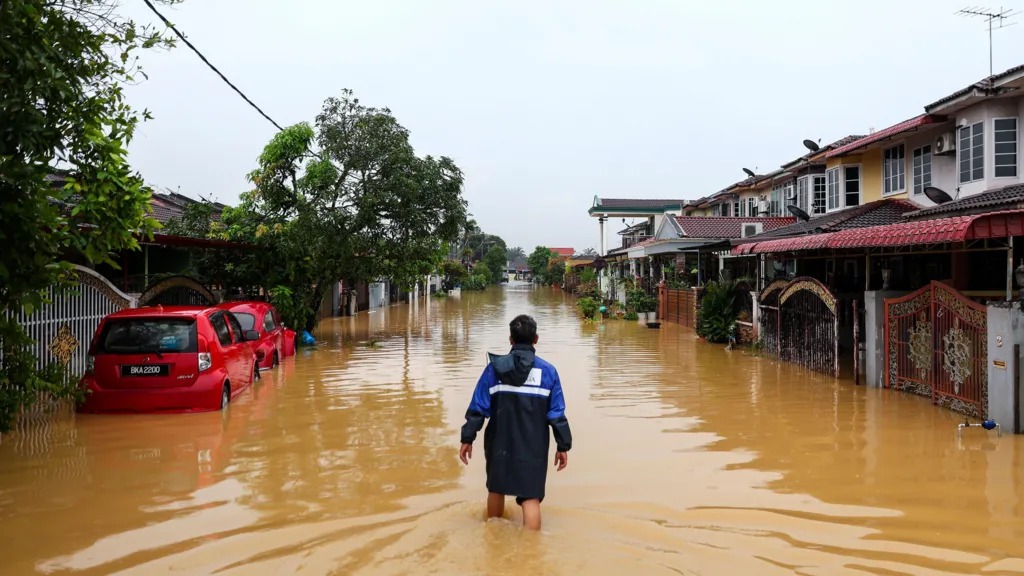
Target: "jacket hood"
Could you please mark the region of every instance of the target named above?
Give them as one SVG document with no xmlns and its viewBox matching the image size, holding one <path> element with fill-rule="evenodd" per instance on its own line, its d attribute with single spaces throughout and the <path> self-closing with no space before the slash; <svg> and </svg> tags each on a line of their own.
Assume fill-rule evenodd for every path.
<svg viewBox="0 0 1024 576">
<path fill-rule="evenodd" d="M 521 386 L 526 382 L 535 363 L 535 349 L 530 345 L 517 345 L 512 346 L 510 353 L 503 355 L 488 354 L 498 379 L 501 383 L 517 386 Z"/>
</svg>

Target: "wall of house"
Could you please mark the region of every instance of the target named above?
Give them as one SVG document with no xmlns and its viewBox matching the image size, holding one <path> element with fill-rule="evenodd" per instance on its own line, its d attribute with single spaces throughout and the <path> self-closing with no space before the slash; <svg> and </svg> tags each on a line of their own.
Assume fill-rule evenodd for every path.
<svg viewBox="0 0 1024 576">
<path fill-rule="evenodd" d="M 1024 364 L 1020 355 L 1024 350 L 1024 319 L 1018 302 L 991 303 L 987 308 L 988 344 L 988 397 L 987 416 L 997 422 L 1003 431 L 1017 433 L 1021 432 L 1017 417 L 1022 411 L 1020 404 L 1024 395 L 1015 388 L 1024 378 L 1015 378 L 1014 370 L 1019 372 Z M 1015 355 L 1014 345 L 1022 345 Z"/>
<path fill-rule="evenodd" d="M 926 207 L 935 205 L 923 193 L 913 194 L 913 151 L 918 148 L 927 145 L 932 147 L 931 186 L 939 188 L 953 196 L 957 186 L 957 160 L 955 154 L 936 155 L 934 144 L 938 137 L 944 133 L 954 130 L 953 125 L 945 124 L 937 128 L 933 128 L 912 133 L 904 140 L 907 163 L 907 194 L 896 196 L 906 198 L 921 206 Z"/>
<path fill-rule="evenodd" d="M 864 296 L 865 304 L 864 308 L 865 320 L 862 330 L 865 342 L 864 372 L 866 385 L 870 387 L 885 387 L 884 330 L 884 299 L 889 298 L 895 298 L 909 293 L 904 291 L 865 291 Z"/>
<path fill-rule="evenodd" d="M 957 114 L 954 135 L 956 135 L 961 125 L 971 125 L 978 122 L 984 122 L 984 178 L 975 182 L 960 184 L 959 197 L 965 197 L 981 193 L 990 189 L 1021 183 L 1020 135 L 1024 118 L 1024 98 L 986 101 L 961 111 Z M 1018 175 L 1014 178 L 994 178 L 994 119 L 1016 117 L 1018 121 Z M 958 171 L 954 169 L 954 182 L 958 184 Z M 959 149 L 955 157 L 959 157 Z"/>
</svg>

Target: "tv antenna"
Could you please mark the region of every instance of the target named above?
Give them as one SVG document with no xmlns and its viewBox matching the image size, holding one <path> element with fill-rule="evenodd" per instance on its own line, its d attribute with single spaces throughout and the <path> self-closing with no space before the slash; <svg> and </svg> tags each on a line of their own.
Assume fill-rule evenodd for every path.
<svg viewBox="0 0 1024 576">
<path fill-rule="evenodd" d="M 989 62 L 990 76 L 994 76 L 993 63 L 993 48 L 992 33 L 994 29 L 1001 29 L 1015 24 L 1017 22 L 1008 22 L 1008 20 L 1020 14 L 1020 10 L 1003 9 L 1001 6 L 998 12 L 994 12 L 989 9 L 981 7 L 968 7 L 957 12 L 956 15 L 967 16 L 975 16 L 985 18 L 988 25 L 989 45 Z"/>
</svg>

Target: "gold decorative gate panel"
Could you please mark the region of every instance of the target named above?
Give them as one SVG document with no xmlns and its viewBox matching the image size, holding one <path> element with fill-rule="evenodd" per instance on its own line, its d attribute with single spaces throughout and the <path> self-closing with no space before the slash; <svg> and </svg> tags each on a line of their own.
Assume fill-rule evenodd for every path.
<svg viewBox="0 0 1024 576">
<path fill-rule="evenodd" d="M 935 404 L 970 416 L 986 418 L 988 401 L 987 376 L 987 313 L 985 307 L 966 298 L 950 287 L 940 282 L 933 283 L 905 296 L 885 300 L 884 338 L 886 387 L 907 391 L 931 398 Z"/>
</svg>

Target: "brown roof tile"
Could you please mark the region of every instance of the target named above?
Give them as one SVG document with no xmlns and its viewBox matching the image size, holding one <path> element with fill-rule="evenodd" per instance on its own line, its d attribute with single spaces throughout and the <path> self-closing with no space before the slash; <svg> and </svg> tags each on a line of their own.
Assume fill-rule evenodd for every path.
<svg viewBox="0 0 1024 576">
<path fill-rule="evenodd" d="M 921 219 L 954 213 L 969 213 L 982 211 L 988 212 L 995 208 L 1017 208 L 1024 207 L 1024 184 L 1015 184 L 994 189 L 978 194 L 958 199 L 954 201 L 921 209 L 907 213 L 905 217 L 909 219 Z"/>
<path fill-rule="evenodd" d="M 842 230 L 889 224 L 901 221 L 903 214 L 914 211 L 917 207 L 911 201 L 884 199 L 874 202 L 829 213 L 805 222 L 799 221 L 791 225 L 764 232 L 756 236 L 735 240 L 734 244 L 815 233 L 824 233 Z"/>
<path fill-rule="evenodd" d="M 682 199 L 632 199 L 610 198 L 599 198 L 598 205 L 603 208 L 615 208 L 650 209 L 677 208 L 689 201 Z"/>
<path fill-rule="evenodd" d="M 750 218 L 738 217 L 705 217 L 681 216 L 675 218 L 675 222 L 683 231 L 683 236 L 689 238 L 714 239 L 727 239 L 740 238 L 742 234 L 742 224 L 761 223 L 764 230 L 773 230 L 794 223 L 796 218 L 788 217 L 754 217 Z"/>
</svg>

